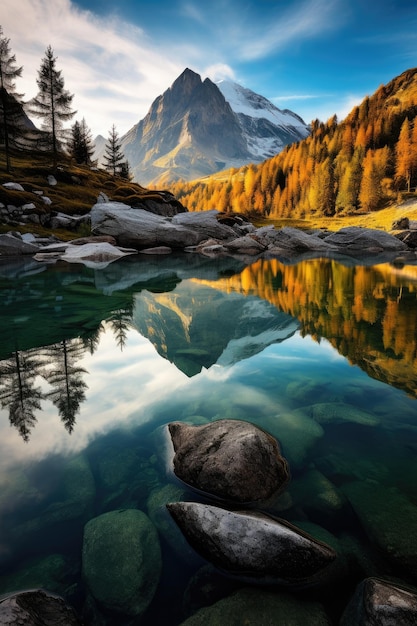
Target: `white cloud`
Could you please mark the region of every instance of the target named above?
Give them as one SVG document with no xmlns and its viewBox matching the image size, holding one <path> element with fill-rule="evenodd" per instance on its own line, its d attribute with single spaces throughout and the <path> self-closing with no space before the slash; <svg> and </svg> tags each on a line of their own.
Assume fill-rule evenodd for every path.
<svg viewBox="0 0 417 626">
<path fill-rule="evenodd" d="M 236 77 L 234 71 L 229 65 L 220 63 L 209 66 L 205 69 L 204 74 L 214 82 L 219 80 L 226 79 L 233 81 L 236 81 Z"/>
<path fill-rule="evenodd" d="M 37 94 L 36 77 L 47 46 L 51 45 L 57 58 L 57 69 L 62 71 L 66 88 L 75 95 L 73 105 L 78 111 L 76 118 L 85 117 L 94 134 L 100 132 L 105 135 L 114 122 L 121 135 L 146 114 L 151 101 L 165 90 L 184 68 L 180 62 L 176 63 L 163 50 L 159 50 L 140 28 L 124 22 L 115 16 L 103 19 L 88 11 L 80 11 L 68 0 L 19 0 L 19 11 L 17 15 L 15 0 L 2 0 L 0 11 L 0 23 L 19 64 L 24 66 L 23 76 L 17 85 L 19 91 L 24 91 L 26 100 Z"/>
</svg>

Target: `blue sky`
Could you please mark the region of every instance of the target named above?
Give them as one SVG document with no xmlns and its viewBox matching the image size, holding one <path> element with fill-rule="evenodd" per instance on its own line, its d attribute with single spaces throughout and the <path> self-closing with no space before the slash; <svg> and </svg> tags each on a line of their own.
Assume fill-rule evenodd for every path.
<svg viewBox="0 0 417 626">
<path fill-rule="evenodd" d="M 93 133 L 107 135 L 112 123 L 122 135 L 145 116 L 153 100 L 167 89 L 186 67 L 212 79 L 229 78 L 268 98 L 280 108 L 289 108 L 303 117 L 306 122 L 318 118 L 324 121 L 336 113 L 340 120 L 367 95 L 405 70 L 417 66 L 417 3 L 413 0 L 371 2 L 367 0 L 213 0 L 209 3 L 193 0 L 118 0 L 114 2 L 95 0 L 1 0 L 0 23 L 24 72 L 17 86 L 27 98 L 35 96 L 37 71 L 47 46 L 51 45 L 57 57 L 57 68 L 62 70 L 66 88 L 75 94 L 76 119 L 85 118 Z"/>
</svg>

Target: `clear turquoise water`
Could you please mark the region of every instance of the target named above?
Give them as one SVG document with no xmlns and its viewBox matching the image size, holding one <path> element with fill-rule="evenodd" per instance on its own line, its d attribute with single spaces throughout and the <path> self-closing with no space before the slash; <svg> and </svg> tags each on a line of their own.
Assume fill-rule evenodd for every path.
<svg viewBox="0 0 417 626">
<path fill-rule="evenodd" d="M 41 586 L 63 595 L 82 613 L 87 593 L 81 574 L 82 532 L 87 521 L 105 512 L 129 507 L 143 510 L 158 527 L 163 559 L 162 573 L 156 594 L 140 624 L 180 624 L 193 612 L 242 587 L 242 581 L 225 578 L 178 541 L 177 529 L 164 511 L 163 498 L 170 484 L 181 499 L 199 498 L 173 478 L 163 438 L 163 425 L 180 419 L 197 425 L 224 418 L 249 420 L 276 436 L 290 465 L 292 478 L 287 490 L 265 509 L 336 547 L 339 566 L 331 580 L 312 589 L 291 591 L 300 602 L 315 598 L 323 604 L 335 624 L 358 581 L 371 574 L 417 586 L 417 540 L 412 532 L 417 520 L 417 275 L 415 266 L 396 267 L 388 264 L 366 267 L 326 260 L 305 261 L 288 266 L 275 262 L 259 262 L 249 267 L 236 260 L 212 260 L 190 256 L 152 259 L 128 259 L 101 270 L 75 265 L 39 266 L 29 261 L 0 264 L 1 314 L 0 391 L 0 593 Z M 107 617 L 109 626 L 124 623 L 120 617 Z"/>
</svg>

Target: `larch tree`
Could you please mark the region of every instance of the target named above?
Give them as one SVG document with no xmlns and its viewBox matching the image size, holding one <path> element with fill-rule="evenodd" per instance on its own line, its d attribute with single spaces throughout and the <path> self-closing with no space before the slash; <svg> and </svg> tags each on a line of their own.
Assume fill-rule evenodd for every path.
<svg viewBox="0 0 417 626">
<path fill-rule="evenodd" d="M 411 131 L 409 119 L 405 118 L 401 128 L 396 147 L 396 178 L 400 181 L 405 181 L 408 193 L 410 190 L 413 163 L 413 153 L 411 143 Z"/>
<path fill-rule="evenodd" d="M 108 137 L 105 147 L 104 156 L 103 155 L 104 166 L 108 171 L 112 172 L 113 176 L 119 173 L 122 168 L 122 164 L 126 162 L 124 155 L 121 150 L 121 143 L 115 125 L 113 124 Z"/>
<path fill-rule="evenodd" d="M 21 135 L 22 129 L 22 124 L 18 122 L 22 115 L 21 100 L 22 96 L 16 92 L 15 79 L 21 76 L 23 68 L 16 65 L 16 59 L 15 55 L 11 54 L 10 45 L 10 39 L 4 37 L 2 28 L 0 25 L 0 100 L 2 124 L 2 140 L 4 143 L 6 159 L 6 169 L 9 173 L 11 168 L 10 151 L 10 140 L 17 134 Z"/>
<path fill-rule="evenodd" d="M 39 90 L 37 95 L 29 103 L 29 111 L 34 115 L 44 119 L 42 128 L 49 133 L 53 156 L 54 166 L 56 169 L 58 158 L 58 152 L 60 145 L 59 137 L 63 131 L 63 123 L 72 119 L 76 112 L 71 109 L 72 102 L 74 95 L 64 88 L 64 79 L 61 72 L 56 69 L 56 58 L 51 47 L 49 45 L 40 66 L 38 73 L 37 85 Z"/>
</svg>

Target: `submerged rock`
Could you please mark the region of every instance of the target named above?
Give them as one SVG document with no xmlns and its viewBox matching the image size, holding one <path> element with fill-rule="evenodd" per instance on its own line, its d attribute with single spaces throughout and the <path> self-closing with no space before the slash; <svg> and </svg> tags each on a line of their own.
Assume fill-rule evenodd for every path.
<svg viewBox="0 0 417 626">
<path fill-rule="evenodd" d="M 394 487 L 387 487 L 375 481 L 355 481 L 346 484 L 341 488 L 349 500 L 371 542 L 377 545 L 393 564 L 407 571 L 413 580 L 417 582 L 417 507 L 404 494 Z"/>
<path fill-rule="evenodd" d="M 38 590 L 24 591 L 11 595 L 0 601 L 0 623 L 3 626 L 81 626 L 82 622 L 78 618 L 75 612 L 71 607 L 67 606 L 65 602 L 61 597 L 53 595 L 43 590 Z"/>
<path fill-rule="evenodd" d="M 268 591 L 262 591 L 249 588 L 243 588 L 229 596 L 220 600 L 210 607 L 203 608 L 183 622 L 180 626 L 216 626 L 220 624 L 254 626 L 330 626 L 331 623 L 323 607 L 319 602 L 311 601 L 304 601 L 300 598 L 283 592 L 279 593 Z"/>
<path fill-rule="evenodd" d="M 218 568 L 230 574 L 254 581 L 279 583 L 286 585 L 303 585 L 313 583 L 318 579 L 320 572 L 334 560 L 336 555 L 333 549 L 288 523 L 259 512 L 237 511 L 230 511 L 217 507 L 200 503 L 188 502 L 178 502 L 166 505 L 169 511 L 191 545 L 199 554 Z"/>
<path fill-rule="evenodd" d="M 82 568 L 83 576 L 92 595 L 99 605 L 106 609 L 125 615 L 138 616 L 144 612 L 152 600 L 159 582 L 161 567 L 161 554 L 157 531 L 147 516 L 141 510 L 127 509 L 106 513 L 91 520 L 85 525 L 82 558 Z"/>
<path fill-rule="evenodd" d="M 413 592 L 390 582 L 374 578 L 368 578 L 359 584 L 341 619 L 340 626 L 415 626 L 417 622 L 417 590 Z"/>
<path fill-rule="evenodd" d="M 289 478 L 288 462 L 281 456 L 278 443 L 271 435 L 249 422 L 234 420 L 218 420 L 207 425 L 193 426 L 179 422 L 171 422 L 168 426 L 175 452 L 174 461 L 174 472 L 179 478 L 192 487 L 210 494 L 218 498 L 242 503 L 266 500 L 285 486 Z"/>
</svg>

